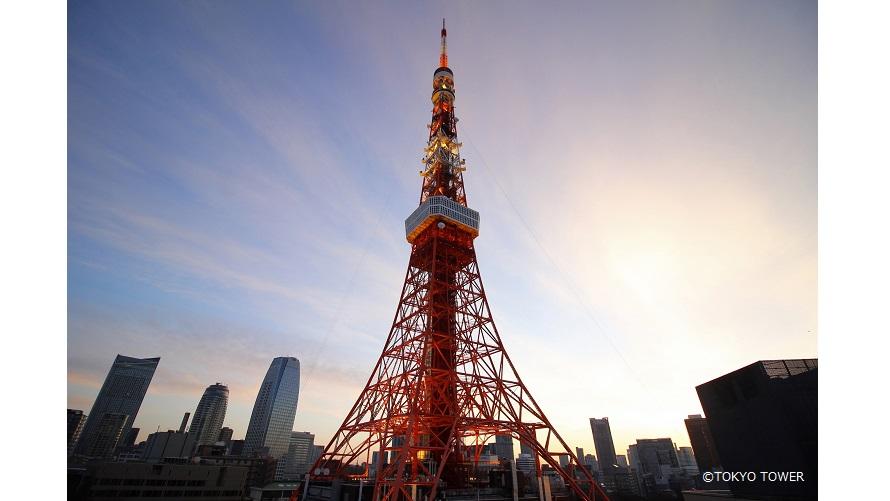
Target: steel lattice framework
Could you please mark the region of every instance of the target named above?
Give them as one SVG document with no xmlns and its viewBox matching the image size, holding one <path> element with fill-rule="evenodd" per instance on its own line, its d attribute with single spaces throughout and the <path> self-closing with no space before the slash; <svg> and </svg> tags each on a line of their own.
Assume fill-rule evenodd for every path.
<svg viewBox="0 0 890 501">
<path fill-rule="evenodd" d="M 436 70 L 433 83 L 433 114 L 428 145 L 425 149 L 421 206 L 405 226 L 412 250 L 398 306 L 384 349 L 359 397 L 327 447 L 310 470 L 310 481 L 371 477 L 367 468 L 361 475 L 348 475 L 351 466 L 367 461 L 377 451 L 380 467 L 375 473 L 374 501 L 434 499 L 444 489 L 466 487 L 485 443 L 497 435 L 508 435 L 533 448 L 540 483 L 542 462 L 554 469 L 577 496 L 588 501 L 608 498 L 557 432 L 522 382 L 503 345 L 492 317 L 481 279 L 473 241 L 478 234 L 478 214 L 467 206 L 463 183 L 464 162 L 460 156 L 453 105 L 454 97 L 453 72 L 447 67 L 446 34 L 443 21 L 440 67 Z M 437 201 L 459 204 L 460 213 L 446 210 L 446 204 L 430 204 Z M 567 466 L 560 466 L 559 455 L 571 458 Z"/>
</svg>

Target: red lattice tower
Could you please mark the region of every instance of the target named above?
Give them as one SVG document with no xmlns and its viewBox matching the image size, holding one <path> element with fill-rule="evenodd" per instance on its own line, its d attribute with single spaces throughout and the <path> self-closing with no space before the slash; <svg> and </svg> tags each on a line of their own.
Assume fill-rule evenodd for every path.
<svg viewBox="0 0 890 501">
<path fill-rule="evenodd" d="M 340 427 L 310 471 L 310 481 L 374 478 L 374 501 L 435 499 L 444 489 L 467 488 L 484 444 L 497 435 L 508 435 L 533 448 L 540 488 L 542 462 L 551 466 L 579 498 L 587 500 L 608 500 L 604 493 L 550 423 L 517 374 L 493 322 L 480 275 L 473 242 L 479 227 L 479 214 L 467 206 L 462 174 L 465 169 L 457 140 L 453 72 L 447 65 L 446 34 L 443 20 L 440 66 L 434 73 L 432 100 L 434 105 L 425 157 L 420 205 L 406 220 L 406 235 L 412 249 L 402 293 L 386 345 L 364 389 Z M 370 464 L 373 451 L 377 453 L 377 471 L 349 475 L 360 462 Z M 570 464 L 561 467 L 558 456 L 569 456 Z"/>
</svg>

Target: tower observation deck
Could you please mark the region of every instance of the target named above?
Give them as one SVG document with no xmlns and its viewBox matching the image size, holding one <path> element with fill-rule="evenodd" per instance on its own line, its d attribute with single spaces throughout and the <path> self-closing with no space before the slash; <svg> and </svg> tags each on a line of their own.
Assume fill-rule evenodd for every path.
<svg viewBox="0 0 890 501">
<path fill-rule="evenodd" d="M 468 206 L 463 177 L 466 168 L 457 137 L 454 74 L 448 65 L 447 36 L 443 19 L 439 65 L 433 75 L 432 116 L 424 152 L 419 206 L 405 220 L 406 237 L 412 249 L 395 317 L 380 356 L 366 384 L 335 435 L 310 470 L 302 492 L 312 498 L 310 486 L 351 479 L 373 483 L 373 501 L 453 499 L 487 481 L 487 474 L 479 474 L 482 448 L 498 436 L 509 436 L 532 448 L 537 493 L 550 492 L 549 478 L 541 474 L 544 463 L 561 476 L 569 494 L 586 501 L 609 499 L 548 420 L 519 377 L 493 321 L 481 279 L 474 244 L 480 228 L 480 214 Z M 559 456 L 569 456 L 568 464 L 560 463 Z M 513 499 L 518 495 L 514 481 Z"/>
</svg>

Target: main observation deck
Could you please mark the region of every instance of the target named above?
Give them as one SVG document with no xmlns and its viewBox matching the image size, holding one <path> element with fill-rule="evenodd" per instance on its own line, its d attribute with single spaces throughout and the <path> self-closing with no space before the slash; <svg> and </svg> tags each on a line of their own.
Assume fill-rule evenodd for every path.
<svg viewBox="0 0 890 501">
<path fill-rule="evenodd" d="M 405 220 L 406 236 L 409 243 L 413 243 L 416 237 L 433 222 L 440 220 L 451 222 L 471 233 L 474 238 L 479 235 L 479 229 L 480 217 L 478 212 L 462 205 L 445 196 L 430 196 Z"/>
</svg>

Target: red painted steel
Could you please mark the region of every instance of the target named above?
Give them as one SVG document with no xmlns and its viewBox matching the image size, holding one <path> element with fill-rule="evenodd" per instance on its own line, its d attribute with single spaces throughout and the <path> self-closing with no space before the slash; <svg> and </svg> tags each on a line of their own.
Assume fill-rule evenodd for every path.
<svg viewBox="0 0 890 501">
<path fill-rule="evenodd" d="M 552 467 L 579 498 L 594 501 L 608 499 L 546 417 L 518 375 L 492 319 L 476 259 L 473 234 L 444 219 L 428 226 L 414 239 L 401 296 L 385 346 L 365 386 L 340 427 L 310 471 L 311 481 L 372 477 L 367 469 L 355 474 L 355 465 L 371 462 L 372 452 L 378 452 L 378 470 L 374 477 L 374 501 L 435 499 L 443 489 L 470 487 L 482 446 L 496 435 L 508 435 L 532 447 L 537 460 L 537 475 L 540 479 L 542 462 Z M 421 202 L 431 195 L 444 195 L 466 206 L 453 103 L 454 91 L 450 68 L 438 68 L 434 81 L 433 110 Z M 570 464 L 563 468 L 558 459 L 560 455 L 569 455 Z"/>
</svg>

